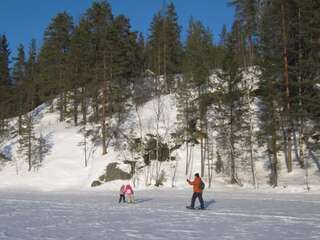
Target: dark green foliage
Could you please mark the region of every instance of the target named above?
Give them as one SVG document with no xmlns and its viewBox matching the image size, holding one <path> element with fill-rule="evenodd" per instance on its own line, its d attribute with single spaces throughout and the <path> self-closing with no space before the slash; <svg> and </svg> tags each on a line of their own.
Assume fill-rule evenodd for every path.
<svg viewBox="0 0 320 240">
<path fill-rule="evenodd" d="M 212 33 L 202 25 L 202 22 L 191 19 L 189 23 L 188 35 L 186 45 L 186 49 L 183 66 L 184 77 L 191 83 L 192 87 L 198 89 L 202 92 L 206 91 L 209 77 L 212 72 L 213 60 L 212 54 L 213 48 L 213 44 Z"/>
<path fill-rule="evenodd" d="M 11 108 L 13 99 L 11 93 L 11 81 L 10 77 L 9 60 L 10 53 L 7 39 L 5 35 L 0 35 L 0 111 L 0 135 L 1 135 L 6 132 L 7 128 L 5 119 L 14 114 Z"/>
<path fill-rule="evenodd" d="M 255 55 L 256 55 L 255 51 L 257 35 L 258 26 L 259 4 L 259 0 L 230 0 L 229 4 L 235 6 L 236 17 L 239 22 L 241 29 L 238 34 L 242 34 L 240 43 L 241 53 L 243 60 L 242 64 L 246 67 L 246 66 L 253 65 L 255 61 Z"/>
<path fill-rule="evenodd" d="M 172 91 L 175 86 L 174 75 L 181 72 L 181 68 L 183 52 L 182 47 L 180 36 L 181 29 L 178 23 L 178 19 L 176 11 L 172 2 L 161 11 L 160 11 L 154 15 L 150 28 L 150 34 L 148 40 L 147 48 L 148 56 L 148 66 L 152 72 L 158 75 L 164 75 L 165 79 L 165 83 L 164 90 L 168 92 Z"/>
<path fill-rule="evenodd" d="M 47 28 L 44 35 L 44 42 L 39 55 L 40 72 L 39 83 L 41 89 L 40 94 L 41 100 L 49 100 L 59 94 L 59 103 L 60 121 L 65 120 L 67 100 L 66 91 L 70 90 L 70 82 L 68 58 L 70 50 L 71 37 L 73 33 L 73 21 L 71 16 L 67 12 L 62 12 L 55 16 Z"/>
<path fill-rule="evenodd" d="M 18 48 L 18 53 L 17 57 L 14 58 L 14 63 L 12 75 L 13 81 L 15 86 L 21 86 L 21 85 L 25 79 L 26 75 L 26 63 L 24 47 L 25 46 L 21 45 Z"/>
<path fill-rule="evenodd" d="M 11 84 L 10 76 L 9 63 L 10 62 L 9 60 L 10 52 L 8 43 L 6 35 L 0 35 L 0 86 L 10 86 Z"/>
<path fill-rule="evenodd" d="M 144 144 L 144 153 L 143 157 L 145 165 L 149 165 L 151 162 L 152 161 L 157 160 L 157 140 L 155 136 L 151 135 L 149 135 L 149 137 Z M 168 161 L 170 160 L 169 157 L 170 150 L 167 143 L 162 143 L 164 142 L 159 141 L 158 146 L 158 161 L 161 162 Z"/>
</svg>

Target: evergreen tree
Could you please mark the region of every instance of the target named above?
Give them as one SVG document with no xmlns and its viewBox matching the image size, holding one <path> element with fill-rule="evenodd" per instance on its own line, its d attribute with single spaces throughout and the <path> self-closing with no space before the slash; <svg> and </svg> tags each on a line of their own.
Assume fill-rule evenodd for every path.
<svg viewBox="0 0 320 240">
<path fill-rule="evenodd" d="M 236 55 L 237 51 L 237 21 L 233 25 L 232 32 L 229 34 L 226 47 L 226 53 L 223 62 L 221 73 L 218 74 L 221 82 L 219 84 L 219 102 L 218 106 L 220 106 L 219 118 L 223 120 L 224 125 L 222 129 L 219 130 L 225 140 L 226 147 L 228 151 L 230 174 L 232 184 L 236 183 L 240 184 L 237 174 L 237 170 L 239 163 L 237 163 L 240 153 L 237 147 L 242 140 L 241 131 L 242 133 L 243 117 L 244 112 L 243 105 L 243 100 L 242 98 L 244 94 L 243 90 L 241 89 L 242 75 L 239 62 Z"/>
<path fill-rule="evenodd" d="M 165 91 L 170 92 L 175 85 L 174 80 L 174 74 L 181 72 L 181 67 L 183 54 L 182 45 L 181 41 L 180 36 L 181 29 L 178 23 L 178 19 L 174 4 L 170 3 L 168 6 L 164 6 L 162 10 L 155 14 L 152 22 L 150 28 L 150 34 L 148 40 L 148 57 L 149 67 L 157 76 L 162 75 L 164 76 Z"/>
<path fill-rule="evenodd" d="M 213 47 L 213 43 L 212 36 L 211 32 L 204 27 L 201 22 L 191 19 L 189 24 L 188 35 L 186 44 L 186 48 L 184 58 L 183 70 L 185 81 L 189 81 L 191 88 L 195 90 L 197 96 L 198 116 L 200 128 L 198 133 L 199 133 L 201 145 L 201 176 L 204 176 L 205 155 L 204 148 L 204 140 L 206 135 L 207 111 L 207 98 L 209 83 L 209 78 L 212 72 L 213 66 L 214 61 L 212 57 Z"/>
<path fill-rule="evenodd" d="M 170 2 L 166 10 L 166 14 L 164 30 L 166 33 L 166 40 L 167 45 L 165 59 L 166 57 L 166 71 L 169 76 L 168 83 L 169 88 L 174 87 L 172 81 L 174 80 L 172 74 L 177 74 L 181 73 L 182 68 L 181 67 L 183 55 L 183 51 L 180 34 L 181 34 L 181 27 L 179 26 L 177 13 L 173 2 Z"/>
<path fill-rule="evenodd" d="M 0 35 L 0 85 L 3 86 L 9 86 L 11 85 L 10 74 L 9 63 L 10 52 L 8 43 L 6 35 Z"/>
<path fill-rule="evenodd" d="M 27 111 L 30 111 L 34 109 L 40 102 L 38 94 L 38 84 L 37 80 L 38 68 L 37 54 L 36 43 L 35 39 L 33 39 L 30 44 L 27 62 L 26 65 L 26 78 L 24 86 L 26 90 L 26 99 Z"/>
<path fill-rule="evenodd" d="M 273 4 L 264 5 L 259 35 L 260 39 L 259 49 L 260 59 L 260 65 L 262 71 L 259 88 L 262 105 L 260 109 L 260 141 L 267 145 L 267 151 L 270 161 L 270 167 L 271 171 L 270 178 L 270 184 L 275 187 L 278 185 L 278 175 L 279 168 L 278 153 L 281 148 L 280 141 L 281 112 L 280 111 L 282 103 L 281 98 L 281 80 L 280 82 L 281 76 L 282 61 L 281 48 L 281 25 L 278 21 L 279 18 L 275 17 L 274 12 L 277 11 L 279 6 Z"/>
<path fill-rule="evenodd" d="M 10 110 L 11 100 L 11 82 L 10 78 L 9 59 L 10 53 L 7 39 L 5 35 L 0 35 L 0 110 L 1 108 L 0 115 L 0 135 L 4 133 L 6 129 L 6 123 L 5 119 L 10 115 L 11 108 Z"/>
<path fill-rule="evenodd" d="M 23 82 L 25 80 L 26 70 L 26 64 L 24 47 L 22 44 L 18 47 L 17 52 L 18 52 L 17 57 L 14 58 L 13 74 L 12 79 L 13 77 L 13 81 L 16 86 L 20 86 Z"/>
<path fill-rule="evenodd" d="M 82 17 L 79 24 L 75 29 L 71 39 L 69 60 L 71 72 L 70 77 L 70 82 L 72 91 L 73 113 L 75 126 L 78 124 L 78 106 L 81 105 L 80 109 L 82 117 L 83 124 L 87 124 L 88 99 L 92 91 L 93 86 L 94 64 L 94 51 L 93 47 L 91 43 L 91 35 L 89 22 L 86 17 Z"/>
<path fill-rule="evenodd" d="M 97 91 L 93 100 L 95 115 L 95 120 L 97 123 L 100 119 L 101 127 L 101 133 L 102 153 L 103 155 L 107 153 L 107 123 L 106 125 L 107 116 L 108 90 L 110 90 L 110 83 L 113 78 L 113 64 L 115 60 L 113 53 L 113 49 L 111 44 L 111 40 L 114 35 L 111 31 L 111 27 L 113 20 L 112 10 L 109 4 L 105 1 L 100 1 L 98 2 L 94 2 L 90 9 L 88 9 L 85 16 L 87 21 L 88 21 L 91 34 L 90 37 L 90 43 L 92 47 L 92 55 L 94 71 L 94 84 L 100 88 L 94 90 Z M 99 113 L 100 111 L 99 103 L 101 103 L 101 118 Z M 101 90 L 101 96 L 99 93 L 99 89 Z"/>
<path fill-rule="evenodd" d="M 222 66 L 222 60 L 224 57 L 226 51 L 225 47 L 226 47 L 227 38 L 228 34 L 227 26 L 224 24 L 221 30 L 221 32 L 219 36 L 219 42 L 216 47 L 215 56 L 215 69 L 223 67 Z"/>
<path fill-rule="evenodd" d="M 255 47 L 254 44 L 255 46 L 254 38 L 255 40 L 257 34 L 258 16 L 258 7 L 259 1 L 255 0 L 230 0 L 229 4 L 235 6 L 236 13 L 236 17 L 237 19 L 243 27 L 246 40 L 245 40 L 248 44 L 249 48 L 248 61 L 250 65 L 254 64 Z"/>
<path fill-rule="evenodd" d="M 22 125 L 22 115 L 26 109 L 23 108 L 23 104 L 25 100 L 25 89 L 23 85 L 24 85 L 26 78 L 26 63 L 24 47 L 25 46 L 21 45 L 18 48 L 18 53 L 16 58 L 14 58 L 14 64 L 13 68 L 12 77 L 15 87 L 14 92 L 14 97 L 16 100 L 15 107 L 16 105 L 16 111 L 15 113 L 19 116 L 18 119 L 18 130 L 19 134 L 21 133 Z"/>
<path fill-rule="evenodd" d="M 315 39 L 319 38 L 319 32 L 315 30 L 315 25 L 319 20 L 319 3 L 315 1 L 288 1 L 283 3 L 284 18 L 287 28 L 286 40 L 287 52 L 287 77 L 290 81 L 286 88 L 285 110 L 290 109 L 290 124 L 286 129 L 292 133 L 292 143 L 295 155 L 301 167 L 306 168 L 306 177 L 305 177 L 307 188 L 309 188 L 307 183 L 308 165 L 307 158 L 305 154 L 305 148 L 309 151 L 314 151 L 319 148 L 309 142 L 310 137 L 318 131 L 319 114 L 319 108 L 317 103 L 319 100 L 319 92 L 315 86 L 319 81 L 318 77 L 319 73 L 317 66 L 319 62 L 319 57 L 315 50 L 319 48 L 319 43 Z M 289 92 L 290 102 L 288 102 L 288 93 Z M 310 123 L 312 127 L 307 127 Z"/>
<path fill-rule="evenodd" d="M 60 121 L 64 121 L 67 110 L 67 91 L 70 87 L 68 72 L 68 55 L 70 51 L 70 46 L 71 36 L 73 32 L 73 21 L 71 16 L 67 12 L 62 12 L 55 16 L 47 28 L 44 35 L 44 41 L 39 58 L 41 69 L 41 81 L 40 83 L 42 99 L 45 100 L 50 99 L 59 94 L 59 101 L 58 106 L 60 114 Z"/>
</svg>

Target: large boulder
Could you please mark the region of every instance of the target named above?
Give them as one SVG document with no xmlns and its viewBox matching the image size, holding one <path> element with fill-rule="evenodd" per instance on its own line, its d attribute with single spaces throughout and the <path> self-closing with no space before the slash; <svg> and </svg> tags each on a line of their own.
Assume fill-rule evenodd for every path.
<svg viewBox="0 0 320 240">
<path fill-rule="evenodd" d="M 116 180 L 130 180 L 132 176 L 132 175 L 118 168 L 119 163 L 115 162 L 114 162 L 112 163 L 111 163 L 107 166 L 104 174 L 99 177 L 99 179 L 92 182 L 91 187 L 94 187 L 99 186 L 103 183 L 104 183 Z"/>
</svg>

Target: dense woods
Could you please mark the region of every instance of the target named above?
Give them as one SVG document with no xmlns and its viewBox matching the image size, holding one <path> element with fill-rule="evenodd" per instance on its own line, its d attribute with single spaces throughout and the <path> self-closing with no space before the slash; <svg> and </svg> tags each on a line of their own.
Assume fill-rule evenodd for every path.
<svg viewBox="0 0 320 240">
<path fill-rule="evenodd" d="M 209 28 L 196 19 L 190 18 L 188 29 L 184 30 L 180 27 L 177 13 L 173 3 L 166 4 L 159 12 L 155 13 L 147 36 L 131 30 L 130 21 L 125 15 L 114 15 L 108 1 L 94 1 L 92 5 L 77 22 L 66 12 L 59 13 L 51 20 L 44 33 L 42 46 L 37 46 L 33 39 L 28 46 L 19 45 L 16 56 L 11 56 L 6 36 L 0 33 L 0 137 L 13 130 L 7 125 L 9 118 L 18 117 L 18 123 L 14 130 L 19 138 L 20 150 L 29 165 L 29 170 L 40 165 L 47 148 L 42 136 L 35 136 L 33 129 L 33 116 L 29 111 L 46 102 L 51 103 L 52 111 L 59 110 L 60 122 L 68 121 L 81 128 L 86 149 L 86 141 L 95 141 L 102 149 L 102 154 L 108 154 L 110 139 L 124 138 L 120 127 L 132 109 L 136 109 L 152 98 L 157 98 L 159 103 L 155 113 L 160 120 L 161 96 L 171 94 L 176 95 L 178 112 L 178 130 L 173 139 L 175 143 L 169 149 L 169 154 L 163 152 L 166 144 L 158 132 L 144 145 L 142 139 L 134 139 L 141 154 L 153 144 L 154 158 L 157 164 L 162 161 L 170 160 L 170 150 L 180 144 L 186 144 L 186 175 L 190 176 L 192 151 L 196 144 L 201 147 L 201 176 L 205 176 L 211 185 L 213 171 L 225 174 L 232 184 L 256 183 L 255 165 L 257 148 L 265 145 L 265 156 L 269 157 L 270 185 L 277 186 L 279 171 L 279 154 L 284 154 L 288 173 L 293 171 L 293 165 L 296 161 L 301 168 L 308 169 L 308 155 L 320 149 L 320 30 L 320 2 L 313 0 L 231 0 L 230 4 L 236 11 L 234 23 L 229 30 L 225 25 L 221 30 L 221 36 L 214 36 Z M 181 38 L 181 31 L 187 31 L 186 39 Z M 162 174 L 158 173 L 156 180 L 160 180 Z M 151 162 L 145 158 L 146 166 Z"/>
</svg>

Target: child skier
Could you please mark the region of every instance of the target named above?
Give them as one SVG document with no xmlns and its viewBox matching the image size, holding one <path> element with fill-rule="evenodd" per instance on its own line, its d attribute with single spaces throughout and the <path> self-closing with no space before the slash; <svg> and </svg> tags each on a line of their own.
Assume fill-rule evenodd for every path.
<svg viewBox="0 0 320 240">
<path fill-rule="evenodd" d="M 120 194 L 119 203 L 121 203 L 122 199 L 125 204 L 125 189 L 126 189 L 125 185 L 122 185 L 120 189 Z"/>
<path fill-rule="evenodd" d="M 127 197 L 127 202 L 129 203 L 133 203 L 134 201 L 134 192 L 130 184 L 127 184 L 125 188 L 125 193 Z"/>
</svg>

